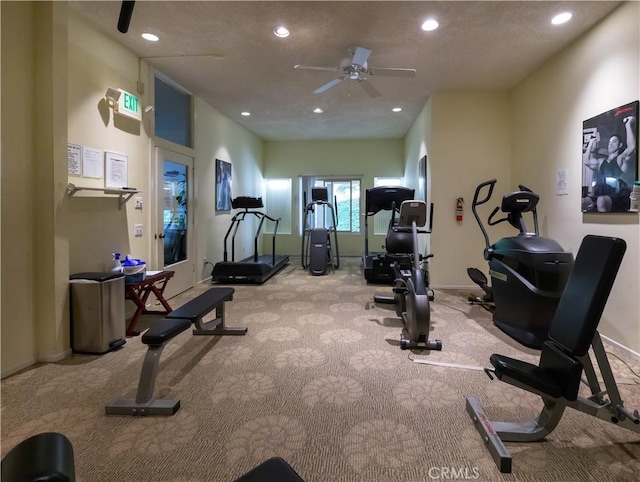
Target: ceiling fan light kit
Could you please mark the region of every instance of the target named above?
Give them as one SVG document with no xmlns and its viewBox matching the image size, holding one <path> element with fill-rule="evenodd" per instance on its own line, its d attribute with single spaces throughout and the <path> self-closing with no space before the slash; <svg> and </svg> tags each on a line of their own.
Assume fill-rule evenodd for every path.
<svg viewBox="0 0 640 482">
<path fill-rule="evenodd" d="M 325 92 L 346 79 L 356 81 L 370 97 L 375 98 L 382 95 L 378 89 L 367 78 L 374 75 L 404 78 L 414 78 L 416 74 L 416 69 L 380 68 L 370 70 L 367 63 L 372 51 L 363 47 L 347 48 L 347 50 L 351 57 L 342 60 L 339 68 L 303 65 L 299 64 L 294 66 L 295 69 L 329 71 L 337 73 L 337 78 L 323 85 L 314 91 L 315 94 L 320 94 Z"/>
</svg>

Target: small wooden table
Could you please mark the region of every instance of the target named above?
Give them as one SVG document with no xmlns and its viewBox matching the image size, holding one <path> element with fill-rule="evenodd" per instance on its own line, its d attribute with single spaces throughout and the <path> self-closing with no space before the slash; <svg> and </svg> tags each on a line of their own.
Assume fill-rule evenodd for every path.
<svg viewBox="0 0 640 482">
<path fill-rule="evenodd" d="M 161 271 L 151 275 L 147 275 L 146 279 L 137 282 L 129 283 L 125 283 L 125 299 L 133 301 L 137 308 L 134 314 L 127 325 L 126 336 L 136 336 L 141 333 L 135 330 L 135 325 L 142 314 L 168 314 L 173 310 L 164 297 L 163 293 L 168 282 L 174 275 L 174 271 Z M 165 310 L 147 310 L 146 303 L 152 292 Z"/>
</svg>

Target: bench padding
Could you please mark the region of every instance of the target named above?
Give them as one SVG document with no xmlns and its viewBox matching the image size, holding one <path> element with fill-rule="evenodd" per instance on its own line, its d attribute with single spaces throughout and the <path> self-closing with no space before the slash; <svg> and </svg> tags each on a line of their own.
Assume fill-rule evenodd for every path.
<svg viewBox="0 0 640 482">
<path fill-rule="evenodd" d="M 161 345 L 175 336 L 188 329 L 191 325 L 191 320 L 187 319 L 174 319 L 164 318 L 154 323 L 152 327 L 143 335 L 141 341 L 147 345 Z"/>
<path fill-rule="evenodd" d="M 212 288 L 196 297 L 170 313 L 167 318 L 182 318 L 194 321 L 200 319 L 210 312 L 221 303 L 232 300 L 235 289 L 230 287 L 219 287 Z"/>
</svg>

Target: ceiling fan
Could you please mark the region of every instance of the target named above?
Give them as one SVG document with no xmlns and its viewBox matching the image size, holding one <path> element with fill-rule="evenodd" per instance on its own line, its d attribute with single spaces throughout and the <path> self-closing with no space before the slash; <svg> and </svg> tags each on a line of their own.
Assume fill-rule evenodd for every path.
<svg viewBox="0 0 640 482">
<path fill-rule="evenodd" d="M 368 79 L 372 76 L 384 76 L 395 77 L 414 78 L 416 74 L 416 69 L 386 68 L 369 69 L 367 61 L 372 51 L 363 47 L 348 48 L 348 52 L 352 56 L 343 60 L 338 68 L 330 67 L 308 66 L 299 64 L 294 66 L 295 69 L 330 71 L 338 74 L 337 78 L 323 85 L 313 92 L 317 94 L 321 94 L 346 79 L 356 81 L 370 97 L 375 98 L 381 95 L 379 91 Z"/>
</svg>

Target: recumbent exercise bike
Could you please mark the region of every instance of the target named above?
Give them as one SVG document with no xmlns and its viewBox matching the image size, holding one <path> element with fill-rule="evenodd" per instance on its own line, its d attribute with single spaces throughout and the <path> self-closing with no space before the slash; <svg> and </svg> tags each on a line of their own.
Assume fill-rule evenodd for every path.
<svg viewBox="0 0 640 482">
<path fill-rule="evenodd" d="M 403 256 L 410 261 L 408 266 L 402 263 L 400 259 L 394 261 L 395 273 L 396 277 L 393 284 L 394 297 L 374 296 L 375 303 L 395 304 L 396 313 L 402 320 L 403 328 L 400 341 L 401 349 L 441 350 L 442 344 L 440 340 L 429 340 L 430 322 L 430 301 L 434 299 L 433 291 L 428 288 L 428 270 L 424 269 L 423 265 L 432 254 L 423 256 L 419 253 L 418 242 L 418 233 L 430 233 L 432 229 L 426 230 L 417 230 L 427 224 L 427 210 L 425 201 L 415 200 L 408 200 L 401 203 L 398 224 L 395 223 L 395 209 L 387 235 L 387 250 L 398 253 L 402 251 L 398 246 L 409 237 L 410 250 Z"/>
</svg>

